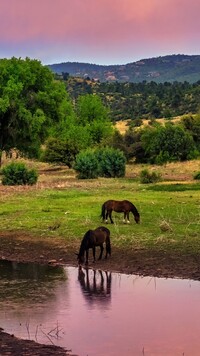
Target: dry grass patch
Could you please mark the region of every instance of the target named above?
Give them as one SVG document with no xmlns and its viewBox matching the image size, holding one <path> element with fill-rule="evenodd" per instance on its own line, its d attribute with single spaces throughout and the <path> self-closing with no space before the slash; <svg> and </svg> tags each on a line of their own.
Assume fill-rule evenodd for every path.
<svg viewBox="0 0 200 356">
<path fill-rule="evenodd" d="M 160 172 L 162 177 L 163 181 L 170 181 L 179 182 L 181 181 L 185 183 L 189 183 L 194 182 L 194 181 L 193 177 L 196 172 L 200 171 L 200 160 L 192 160 L 190 161 L 180 162 L 176 162 L 168 163 L 164 165 L 160 166 L 161 165 L 139 164 L 132 164 L 127 165 L 126 170 L 126 177 L 129 178 L 139 178 L 140 172 L 144 169 L 148 169 L 150 173 L 155 172 Z"/>
</svg>

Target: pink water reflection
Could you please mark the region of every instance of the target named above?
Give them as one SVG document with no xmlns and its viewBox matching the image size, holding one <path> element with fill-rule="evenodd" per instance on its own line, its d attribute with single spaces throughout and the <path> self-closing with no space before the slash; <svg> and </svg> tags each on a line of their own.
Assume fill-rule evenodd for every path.
<svg viewBox="0 0 200 356">
<path fill-rule="evenodd" d="M 140 355 L 152 356 L 156 355 L 163 356 L 189 355 L 200 356 L 200 282 L 195 281 L 172 279 L 164 279 L 113 274 L 97 271 L 96 275 L 91 269 L 87 274 L 85 270 L 81 271 L 86 275 L 78 273 L 78 268 L 65 268 L 66 278 L 55 285 L 54 297 L 49 300 L 41 296 L 41 301 L 33 306 L 23 305 L 24 308 L 15 308 L 7 308 L 5 304 L 1 307 L 0 315 L 2 327 L 18 336 L 27 338 L 27 320 L 29 320 L 29 333 L 31 338 L 35 339 L 35 331 L 37 327 L 37 341 L 50 343 L 44 334 L 58 325 L 60 331 L 58 337 L 51 338 L 55 344 L 69 348 L 80 356 L 116 356 L 127 355 L 136 356 Z"/>
</svg>

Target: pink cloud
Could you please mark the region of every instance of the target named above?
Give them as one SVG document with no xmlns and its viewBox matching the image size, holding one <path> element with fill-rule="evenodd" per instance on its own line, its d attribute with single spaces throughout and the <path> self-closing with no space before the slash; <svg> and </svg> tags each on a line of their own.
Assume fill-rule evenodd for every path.
<svg viewBox="0 0 200 356">
<path fill-rule="evenodd" d="M 6 43 L 11 46 L 21 46 L 27 42 L 27 48 L 34 44 L 35 48 L 37 47 L 37 42 L 41 52 L 42 46 L 54 45 L 61 52 L 63 47 L 68 47 L 74 53 L 78 52 L 77 45 L 84 51 L 91 50 L 99 52 L 109 50 L 116 54 L 125 51 L 133 53 L 138 51 L 142 54 L 145 49 L 181 49 L 189 50 L 191 48 L 200 50 L 198 40 L 200 29 L 199 15 L 200 11 L 200 0 L 144 0 L 140 1 L 136 0 L 33 0 L 1 0 L 0 9 L 0 43 Z"/>
</svg>

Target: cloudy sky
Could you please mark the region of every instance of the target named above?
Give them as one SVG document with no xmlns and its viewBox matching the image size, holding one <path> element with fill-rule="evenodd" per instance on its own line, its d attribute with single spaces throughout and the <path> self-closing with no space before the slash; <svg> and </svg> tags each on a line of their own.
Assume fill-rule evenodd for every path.
<svg viewBox="0 0 200 356">
<path fill-rule="evenodd" d="M 58 63 L 70 61 L 85 62 L 100 64 L 124 64 L 136 61 L 140 59 L 155 57 L 170 54 L 200 54 L 200 0 L 0 0 L 0 58 L 21 57 L 28 57 L 38 59 L 44 64 Z"/>
</svg>

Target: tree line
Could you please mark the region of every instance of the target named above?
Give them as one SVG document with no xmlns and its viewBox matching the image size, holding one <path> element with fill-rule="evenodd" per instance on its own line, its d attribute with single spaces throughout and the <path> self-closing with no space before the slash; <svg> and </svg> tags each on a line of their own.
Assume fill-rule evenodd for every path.
<svg viewBox="0 0 200 356">
<path fill-rule="evenodd" d="M 95 176 L 120 176 L 125 174 L 124 166 L 126 162 L 136 162 L 163 163 L 169 161 L 184 160 L 198 157 L 200 150 L 200 115 L 193 115 L 185 116 L 181 123 L 175 125 L 168 120 L 166 125 L 160 125 L 152 120 L 148 127 L 131 125 L 125 135 L 121 135 L 114 127 L 112 110 L 98 92 L 83 92 L 73 97 L 68 85 L 68 78 L 62 79 L 56 78 L 52 72 L 37 60 L 25 59 L 25 60 L 14 58 L 0 60 L 0 157 L 3 151 L 9 152 L 14 148 L 27 157 L 60 164 L 64 164 L 77 169 L 80 177 L 90 170 L 95 166 Z M 131 85 L 126 88 L 127 92 L 135 90 L 135 95 L 139 97 L 137 91 L 139 87 L 146 88 L 146 102 L 148 102 L 149 93 L 156 96 L 161 95 L 156 85 L 144 83 L 135 85 Z M 197 94 L 199 87 L 196 83 L 193 88 Z M 111 84 L 117 89 L 119 83 Z M 184 83 L 186 90 L 190 85 Z M 94 89 L 97 83 L 93 83 Z M 106 96 L 108 101 L 110 95 Z M 155 90 L 153 94 L 153 85 Z M 181 87 L 177 84 L 177 88 Z"/>
<path fill-rule="evenodd" d="M 128 82 L 124 83 L 116 82 L 96 82 L 88 78 L 84 79 L 67 76 L 64 72 L 62 78 L 67 78 L 66 85 L 68 92 L 75 101 L 78 96 L 86 93 L 91 94 L 98 94 L 101 98 L 104 104 L 109 107 L 112 121 L 129 119 L 134 120 L 138 119 L 161 118 L 169 118 L 182 115 L 189 113 L 196 113 L 200 107 L 200 80 L 193 84 L 186 82 L 167 82 L 163 83 L 149 82 L 144 81 L 140 83 L 132 83 Z"/>
</svg>

